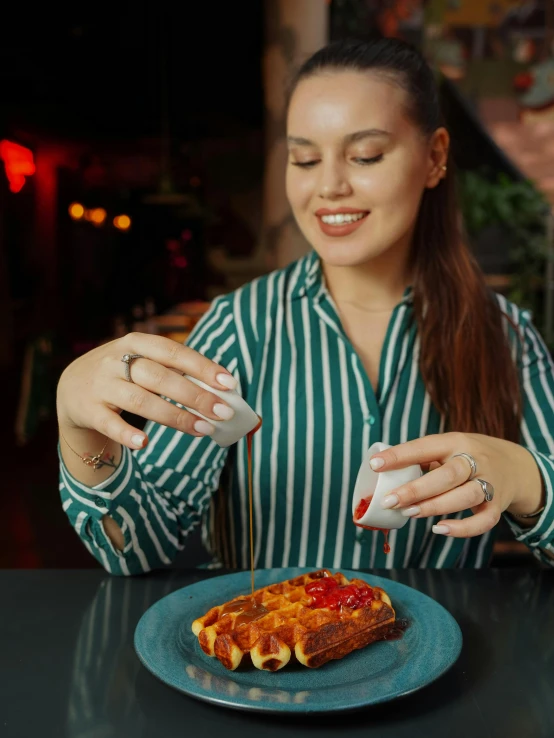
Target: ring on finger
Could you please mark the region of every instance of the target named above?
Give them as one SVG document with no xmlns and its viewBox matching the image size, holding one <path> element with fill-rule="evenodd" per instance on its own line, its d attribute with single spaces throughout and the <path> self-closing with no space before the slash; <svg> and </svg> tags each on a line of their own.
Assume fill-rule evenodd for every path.
<svg viewBox="0 0 554 738">
<path fill-rule="evenodd" d="M 482 479 L 476 478 L 475 481 L 478 482 L 481 487 L 484 494 L 484 502 L 492 502 L 494 495 L 494 488 L 491 484 L 486 481 Z"/>
<path fill-rule="evenodd" d="M 469 478 L 465 481 L 471 481 L 476 477 L 477 473 L 477 465 L 474 457 L 467 453 L 462 452 L 454 455 L 452 458 L 461 457 L 467 460 L 471 468 Z"/>
<path fill-rule="evenodd" d="M 121 361 L 125 363 L 125 377 L 127 381 L 133 383 L 131 375 L 131 365 L 133 361 L 139 358 L 144 358 L 144 356 L 137 354 L 124 354 Z"/>
</svg>

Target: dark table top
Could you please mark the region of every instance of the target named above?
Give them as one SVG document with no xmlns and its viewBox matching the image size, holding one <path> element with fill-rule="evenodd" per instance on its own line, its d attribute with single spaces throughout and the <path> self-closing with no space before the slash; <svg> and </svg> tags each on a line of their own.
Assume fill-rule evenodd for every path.
<svg viewBox="0 0 554 738">
<path fill-rule="evenodd" d="M 135 578 L 113 578 L 98 570 L 34 570 L 0 571 L 0 736 L 7 738 L 128 738 L 190 736 L 233 738 L 296 736 L 348 736 L 478 738 L 552 738 L 554 734 L 554 570 L 499 570 L 476 571 L 414 570 L 375 572 L 420 590 L 444 605 L 457 619 L 465 640 L 459 661 L 438 681 L 407 697 L 353 713 L 279 716 L 240 712 L 197 701 L 175 691 L 158 681 L 140 663 L 133 649 L 133 634 L 138 620 L 151 604 L 178 588 L 215 574 L 211 572 L 172 570 Z"/>
</svg>

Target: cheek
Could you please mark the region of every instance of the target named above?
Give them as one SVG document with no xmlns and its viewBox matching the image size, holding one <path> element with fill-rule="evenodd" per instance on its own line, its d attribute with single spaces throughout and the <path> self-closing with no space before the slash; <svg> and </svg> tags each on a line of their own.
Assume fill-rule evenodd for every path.
<svg viewBox="0 0 554 738">
<path fill-rule="evenodd" d="M 286 174 L 286 194 L 293 211 L 296 212 L 306 208 L 310 203 L 313 193 L 313 178 L 308 171 L 297 171 L 294 167 L 288 166 Z"/>
<path fill-rule="evenodd" d="M 395 161 L 391 159 L 385 164 L 379 168 L 359 173 L 355 189 L 359 192 L 363 191 L 367 198 L 368 205 L 373 206 L 375 213 L 380 212 L 387 217 L 401 218 L 402 219 L 412 217 L 417 210 L 425 185 L 425 176 L 424 163 L 418 160 L 408 161 L 403 160 Z"/>
</svg>

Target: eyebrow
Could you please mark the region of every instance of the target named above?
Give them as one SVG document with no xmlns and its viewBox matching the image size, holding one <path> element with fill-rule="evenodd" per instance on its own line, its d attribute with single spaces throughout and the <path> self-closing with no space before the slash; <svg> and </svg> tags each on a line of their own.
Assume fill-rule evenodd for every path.
<svg viewBox="0 0 554 738">
<path fill-rule="evenodd" d="M 368 138 L 390 137 L 391 134 L 381 129 L 371 128 L 347 134 L 344 138 L 345 143 L 353 143 Z M 315 146 L 316 144 L 310 140 L 302 137 L 288 136 L 287 139 L 288 143 L 292 145 L 303 146 Z"/>
</svg>

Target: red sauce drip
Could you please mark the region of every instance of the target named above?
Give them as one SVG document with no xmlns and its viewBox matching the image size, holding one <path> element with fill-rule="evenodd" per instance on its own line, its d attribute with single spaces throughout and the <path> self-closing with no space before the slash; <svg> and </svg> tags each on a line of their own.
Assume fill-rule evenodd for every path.
<svg viewBox="0 0 554 738">
<path fill-rule="evenodd" d="M 353 518 L 353 522 L 359 527 L 368 530 L 383 532 L 385 540 L 383 550 L 385 554 L 389 554 L 391 549 L 388 542 L 388 538 L 390 531 L 386 529 L 377 528 L 363 525 L 357 522 L 359 520 L 363 517 L 369 508 L 372 499 L 372 495 L 361 499 L 356 508 Z"/>
<path fill-rule="evenodd" d="M 357 609 L 368 606 L 374 598 L 374 590 L 368 585 L 364 586 L 348 585 L 339 585 L 337 581 L 331 577 L 325 577 L 310 583 L 305 586 L 306 593 L 312 595 L 312 600 L 308 606 L 312 608 L 327 608 L 333 610 L 337 610 L 343 607 L 351 609 Z"/>
<path fill-rule="evenodd" d="M 407 619 L 403 618 L 397 620 L 389 626 L 386 633 L 383 637 L 383 640 L 391 641 L 392 640 L 399 640 L 403 637 L 405 632 L 410 624 Z"/>
<path fill-rule="evenodd" d="M 254 545 L 253 522 L 253 487 L 252 464 L 252 443 L 254 434 L 262 427 L 262 418 L 258 416 L 259 418 L 259 424 L 251 431 L 246 435 L 247 443 L 248 467 L 249 504 L 250 542 L 250 557 L 251 579 L 251 584 L 252 596 L 255 590 L 254 563 Z"/>
<path fill-rule="evenodd" d="M 371 496 L 361 499 L 355 511 L 354 516 L 354 521 L 361 519 L 365 514 L 369 508 L 371 501 L 372 497 Z"/>
</svg>

